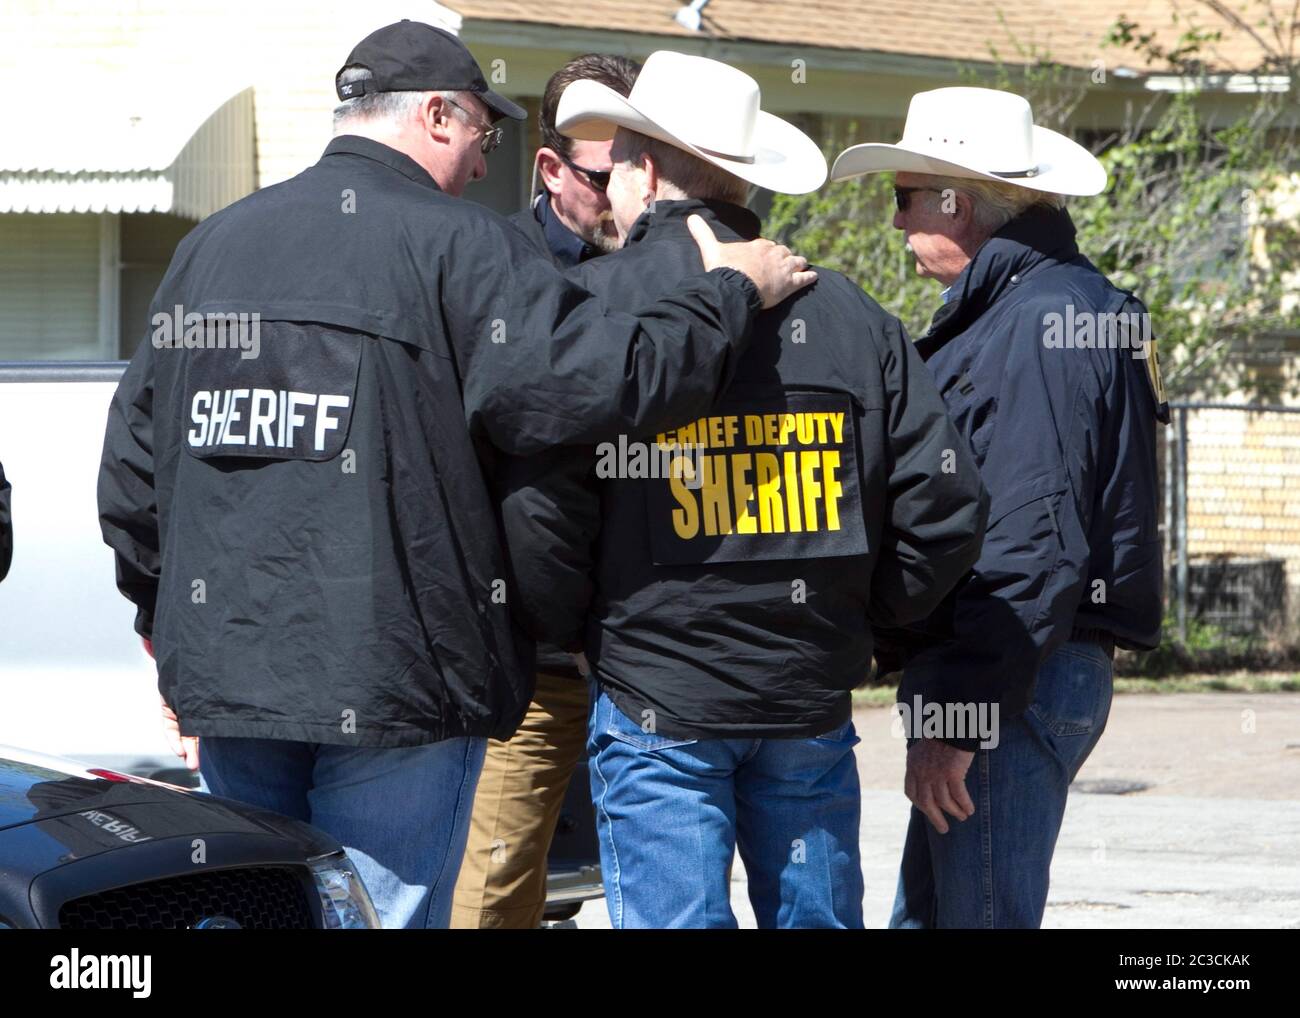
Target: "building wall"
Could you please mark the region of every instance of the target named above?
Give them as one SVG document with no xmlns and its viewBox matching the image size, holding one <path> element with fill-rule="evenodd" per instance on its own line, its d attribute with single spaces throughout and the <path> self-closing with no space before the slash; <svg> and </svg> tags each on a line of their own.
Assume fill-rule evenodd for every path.
<svg viewBox="0 0 1300 1018">
<path fill-rule="evenodd" d="M 314 162 L 330 137 L 334 76 L 352 46 L 370 31 L 404 17 L 439 23 L 449 14 L 433 0 L 375 0 L 362 4 L 333 0 L 119 0 L 3 0 L 5 46 L 0 48 L 0 69 L 8 80 L 42 80 L 42 95 L 86 94 L 110 81 L 142 89 L 223 90 L 231 94 L 250 84 L 255 88 L 257 179 L 260 188 L 287 178 Z M 539 96 L 547 77 L 570 56 L 595 48 L 642 58 L 655 48 L 677 46 L 736 63 L 755 76 L 763 90 L 765 108 L 780 114 L 812 112 L 873 119 L 901 118 L 914 91 L 958 82 L 958 68 L 945 61 L 932 61 L 926 71 L 872 54 L 703 40 L 693 45 L 687 40 L 535 26 L 527 30 L 501 23 L 469 22 L 461 34 L 498 90 L 515 97 Z M 1072 117 L 1081 129 L 1112 129 L 1132 110 L 1133 84 L 1112 77 L 1106 86 L 1092 90 Z M 1225 115 L 1244 104 L 1241 96 L 1210 96 L 1206 103 L 1225 106 Z M 987 59 L 985 47 L 973 40 L 971 60 Z M 62 70 L 56 81 L 49 82 L 51 66 Z"/>
<path fill-rule="evenodd" d="M 1188 412 L 1188 550 L 1190 556 L 1228 555 L 1233 557 L 1281 559 L 1285 562 L 1290 619 L 1300 614 L 1300 413 L 1260 412 L 1214 409 Z"/>
<path fill-rule="evenodd" d="M 40 81 L 30 100 L 50 105 L 49 130 L 74 130 L 86 103 L 111 104 L 159 90 L 228 97 L 251 85 L 254 99 L 256 183 L 261 188 L 285 180 L 315 162 L 332 134 L 333 78 L 352 46 L 370 31 L 404 17 L 451 25 L 457 19 L 433 0 L 371 0 L 363 5 L 341 0 L 35 0 L 0 0 L 5 46 L 0 47 L 0 71 L 8 81 Z M 534 108 L 548 76 L 570 56 L 596 48 L 642 58 L 657 47 L 674 46 L 733 62 L 755 76 L 762 88 L 765 109 L 822 128 L 813 134 L 827 144 L 894 139 L 913 92 L 961 81 L 957 65 L 870 53 L 757 44 L 704 38 L 698 40 L 470 21 L 460 32 L 494 87 Z M 510 139 L 489 161 L 489 179 L 471 187 L 466 195 L 507 213 L 525 201 L 537 131 L 532 123 L 506 131 Z M 1072 118 L 1081 129 L 1097 133 L 1123 122 L 1136 96 L 1144 102 L 1150 97 L 1114 77 L 1105 86 L 1091 91 Z M 122 281 L 120 344 L 127 351 L 139 340 L 129 321 L 155 264 Z M 119 311 L 100 290 L 101 330 L 117 346 Z M 1230 113 L 1249 101 L 1243 96 L 1207 96 L 1205 101 Z M 102 265 L 117 257 L 115 242 L 101 248 Z M 971 60 L 987 58 L 983 43 L 972 40 Z M 131 251 L 123 249 L 121 260 L 130 274 Z"/>
<path fill-rule="evenodd" d="M 111 230 L 113 217 L 96 214 L 0 214 L 0 360 L 112 358 L 116 353 L 114 345 L 101 336 L 101 251 L 105 230 Z"/>
<path fill-rule="evenodd" d="M 433 2 L 377 0 L 359 4 L 328 0 L 183 0 L 4 0 L 4 47 L 0 47 L 0 69 L 8 80 L 48 80 L 50 66 L 61 68 L 60 80 L 48 88 L 61 94 L 116 79 L 144 89 L 227 89 L 232 94 L 248 84 L 255 87 L 258 183 L 260 188 L 292 176 L 315 161 L 330 138 L 334 75 L 355 43 L 370 31 L 404 17 L 434 20 L 438 7 Z"/>
</svg>

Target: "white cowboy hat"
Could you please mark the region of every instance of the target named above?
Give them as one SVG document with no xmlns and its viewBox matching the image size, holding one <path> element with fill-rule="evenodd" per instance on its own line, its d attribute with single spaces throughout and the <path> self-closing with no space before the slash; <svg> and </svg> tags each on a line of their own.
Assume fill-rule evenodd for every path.
<svg viewBox="0 0 1300 1018">
<path fill-rule="evenodd" d="M 963 178 L 996 180 L 1034 190 L 1066 195 L 1091 196 L 1103 191 L 1108 180 L 1104 167 L 1089 151 L 1058 132 L 1034 124 L 1030 105 L 1024 98 L 1009 92 L 975 87 L 947 87 L 915 94 L 911 100 L 901 142 L 894 145 L 875 143 L 854 145 L 837 156 L 830 176 L 834 182 L 874 172 L 902 171 Z"/>
<path fill-rule="evenodd" d="M 619 126 L 673 145 L 760 187 L 792 195 L 814 191 L 826 181 L 826 160 L 816 143 L 793 125 L 760 109 L 760 87 L 750 75 L 716 60 L 661 49 L 648 56 L 627 99 L 599 82 L 580 78 L 564 90 L 557 108 L 556 127 L 564 135 L 579 140 L 610 140 Z"/>
</svg>

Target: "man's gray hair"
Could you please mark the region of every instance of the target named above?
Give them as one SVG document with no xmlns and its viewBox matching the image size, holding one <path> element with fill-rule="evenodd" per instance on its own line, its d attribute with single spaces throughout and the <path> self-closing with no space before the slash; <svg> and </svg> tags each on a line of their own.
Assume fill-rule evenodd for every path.
<svg viewBox="0 0 1300 1018">
<path fill-rule="evenodd" d="M 342 101 L 333 111 L 333 122 L 336 132 L 342 125 L 357 120 L 385 120 L 398 122 L 410 117 L 427 95 L 434 94 L 453 101 L 458 101 L 459 93 L 455 91 L 397 91 L 368 93 Z M 372 73 L 368 68 L 358 65 L 348 65 L 338 74 L 337 83 L 342 85 L 373 79 Z M 457 111 L 458 117 L 464 121 L 465 116 Z"/>
<path fill-rule="evenodd" d="M 1013 219 L 1037 205 L 1041 205 L 1056 209 L 1065 209 L 1066 196 L 1021 187 L 1000 181 L 930 175 L 928 185 L 940 190 L 951 189 L 966 196 L 972 202 L 974 222 L 984 233 L 992 235 Z"/>
<path fill-rule="evenodd" d="M 661 182 L 665 185 L 665 197 L 676 198 L 712 199 L 740 205 L 746 205 L 750 191 L 749 183 L 719 167 L 684 150 L 654 138 L 628 130 L 624 150 L 627 161 L 636 163 L 644 155 L 649 155 L 654 162 Z"/>
</svg>

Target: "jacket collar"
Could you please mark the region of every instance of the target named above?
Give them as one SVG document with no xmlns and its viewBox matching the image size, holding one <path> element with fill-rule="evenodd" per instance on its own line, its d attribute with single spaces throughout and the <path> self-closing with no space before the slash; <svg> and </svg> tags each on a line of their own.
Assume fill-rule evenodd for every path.
<svg viewBox="0 0 1300 1018">
<path fill-rule="evenodd" d="M 1078 255 L 1075 226 L 1066 210 L 1036 206 L 1010 221 L 981 245 L 966 268 L 954 283 L 950 297 L 935 314 L 927 331 L 915 344 L 923 358 L 928 358 L 949 340 L 964 331 L 983 314 L 1011 287 L 1023 283 L 1031 272 L 1045 265 L 1071 261 Z"/>
<path fill-rule="evenodd" d="M 599 251 L 576 234 L 561 222 L 551 205 L 549 192 L 544 190 L 538 194 L 532 208 L 532 214 L 541 227 L 548 248 L 562 268 L 569 268 L 599 254 Z"/>
<path fill-rule="evenodd" d="M 432 176 L 412 158 L 382 143 L 357 135 L 341 135 L 332 139 L 325 149 L 322 158 L 341 154 L 362 156 L 380 163 L 421 185 L 437 190 L 442 190 Z"/>
<path fill-rule="evenodd" d="M 743 206 L 707 199 L 683 199 L 679 200 L 658 200 L 652 203 L 632 225 L 625 242 L 625 246 L 640 242 L 648 237 L 652 239 L 662 235 L 688 233 L 686 221 L 690 215 L 699 214 L 725 242 L 739 239 L 748 241 L 760 236 L 761 224 L 759 217 Z"/>
</svg>

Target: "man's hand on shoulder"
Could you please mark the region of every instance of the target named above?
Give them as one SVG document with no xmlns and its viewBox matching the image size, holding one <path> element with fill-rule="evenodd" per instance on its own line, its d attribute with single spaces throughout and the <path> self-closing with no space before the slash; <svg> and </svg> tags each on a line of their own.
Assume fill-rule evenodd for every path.
<svg viewBox="0 0 1300 1018">
<path fill-rule="evenodd" d="M 792 253 L 787 247 L 762 238 L 746 242 L 720 243 L 707 222 L 698 215 L 691 215 L 686 222 L 699 248 L 706 272 L 718 268 L 733 268 L 751 278 L 759 292 L 764 310 L 774 306 L 817 279 L 816 272 L 807 269 L 807 259 Z"/>
</svg>

